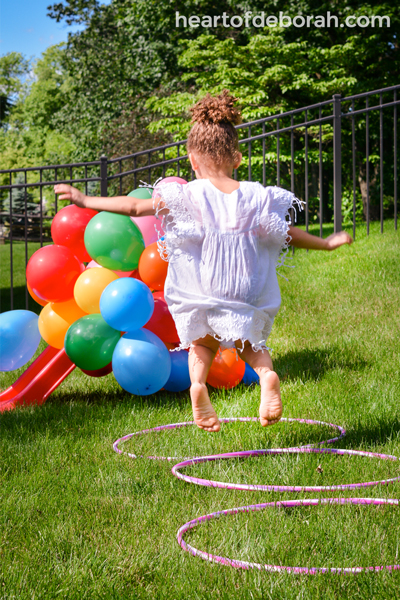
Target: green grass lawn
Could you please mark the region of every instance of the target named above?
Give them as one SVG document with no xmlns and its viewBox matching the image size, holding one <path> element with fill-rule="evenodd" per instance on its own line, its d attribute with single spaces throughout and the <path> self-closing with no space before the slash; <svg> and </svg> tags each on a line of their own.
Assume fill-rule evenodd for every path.
<svg viewBox="0 0 400 600">
<path fill-rule="evenodd" d="M 0 599 L 234 599 L 392 599 L 400 596 L 400 572 L 306 576 L 238 570 L 206 562 L 183 551 L 176 542 L 176 532 L 186 521 L 210 512 L 250 504 L 305 497 L 363 497 L 400 498 L 400 483 L 339 493 L 307 494 L 244 492 L 194 486 L 172 477 L 170 463 L 119 456 L 112 451 L 112 441 L 125 434 L 148 427 L 191 419 L 188 393 L 134 397 L 121 390 L 111 375 L 101 379 L 88 378 L 77 368 L 42 407 L 23 408 L 0 415 Z M 335 446 L 400 455 L 400 260 L 400 234 L 394 232 L 393 222 L 385 222 L 385 234 L 379 234 L 379 224 L 373 224 L 369 238 L 359 229 L 356 243 L 332 253 L 296 251 L 293 262 L 295 269 L 280 269 L 289 280 L 280 279 L 283 302 L 269 341 L 276 370 L 281 378 L 285 417 L 303 417 L 345 425 L 348 435 Z M 253 562 L 306 566 L 364 566 L 400 563 L 400 523 L 398 507 L 350 506 L 324 506 L 289 509 L 271 509 L 255 514 L 229 516 L 201 525 L 186 535 L 186 540 L 198 549 Z M 352 483 L 400 476 L 400 463 L 360 457 L 321 455 L 291 455 L 227 461 L 194 466 L 184 472 L 221 481 L 292 485 Z M 306 444 L 331 437 L 331 428 L 281 423 L 265 430 L 256 423 L 225 424 L 219 434 L 208 434 L 192 427 L 134 438 L 122 447 L 137 454 L 200 455 L 225 451 Z M 211 390 L 218 415 L 230 417 L 258 415 L 259 387 L 239 387 L 230 391 Z M 1 374 L 1 388 L 8 386 L 23 370 Z"/>
</svg>

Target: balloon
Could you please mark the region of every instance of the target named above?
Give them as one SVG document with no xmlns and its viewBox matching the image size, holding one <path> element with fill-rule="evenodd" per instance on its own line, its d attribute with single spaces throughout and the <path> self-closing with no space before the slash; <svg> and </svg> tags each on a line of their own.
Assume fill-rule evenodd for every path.
<svg viewBox="0 0 400 600">
<path fill-rule="evenodd" d="M 208 376 L 207 381 L 212 387 L 229 389 L 235 387 L 242 380 L 245 370 L 245 364 L 243 360 L 239 358 L 236 349 L 230 348 L 221 351 L 219 350 L 212 364 Z"/>
<path fill-rule="evenodd" d="M 168 263 L 160 257 L 158 250 L 157 243 L 154 243 L 145 248 L 139 260 L 139 274 L 143 282 L 147 284 L 150 289 L 157 290 L 163 290 L 168 268 Z"/>
<path fill-rule="evenodd" d="M 96 210 L 80 208 L 74 205 L 70 205 L 61 209 L 55 216 L 51 225 L 51 235 L 54 243 L 68 247 L 78 259 L 84 262 L 90 261 L 90 257 L 86 249 L 84 242 L 84 234 L 86 227 L 89 222 L 98 212 Z"/>
<path fill-rule="evenodd" d="M 132 394 L 141 395 L 150 395 L 160 390 L 168 380 L 171 370 L 171 361 L 169 352 L 161 340 L 153 333 L 144 329 L 140 329 L 134 332 L 128 333 L 121 337 L 115 348 L 112 361 L 114 376 L 121 387 Z"/>
<path fill-rule="evenodd" d="M 58 245 L 49 245 L 41 248 L 33 254 L 28 263 L 26 272 L 27 282 L 34 294 L 44 301 L 51 302 L 63 302 L 72 298 L 75 283 L 79 276 L 86 268 L 83 264 L 67 247 Z"/>
<path fill-rule="evenodd" d="M 160 198 L 161 196 L 159 188 L 160 187 L 165 184 L 175 182 L 180 184 L 185 185 L 189 182 L 181 178 L 176 176 L 171 176 L 173 177 L 167 177 L 161 180 L 155 187 L 152 194 L 152 198 L 155 199 Z"/>
<path fill-rule="evenodd" d="M 25 310 L 13 310 L 0 314 L 0 371 L 11 371 L 19 368 L 23 366 L 32 358 L 36 351 L 40 342 L 40 334 L 38 328 L 38 316 L 31 311 Z"/>
<path fill-rule="evenodd" d="M 133 223 L 129 217 L 108 212 L 101 212 L 91 220 L 86 228 L 84 238 L 85 245 L 90 257 L 102 266 L 111 270 L 132 271 L 138 267 L 139 258 L 144 248 L 144 243 L 142 235 L 138 227 Z"/>
<path fill-rule="evenodd" d="M 136 269 L 132 271 L 123 272 L 123 271 L 116 270 L 112 271 L 120 278 L 124 278 L 133 277 L 135 276 L 133 275 L 138 273 L 137 269 Z"/>
<path fill-rule="evenodd" d="M 185 185 L 188 183 L 187 181 L 177 176 L 170 176 L 172 177 L 167 177 L 163 179 L 156 185 L 154 189 L 156 190 L 157 188 L 158 187 L 163 185 L 169 183 L 175 182 L 180 184 Z"/>
<path fill-rule="evenodd" d="M 128 197 L 134 197 L 140 199 L 150 199 L 152 196 L 153 188 L 151 187 L 140 187 L 128 193 Z"/>
<path fill-rule="evenodd" d="M 92 260 L 89 261 L 87 265 L 85 270 L 92 269 L 90 268 L 98 267 L 102 268 L 96 261 Z"/>
<path fill-rule="evenodd" d="M 145 328 L 156 334 L 163 342 L 172 344 L 180 342 L 174 321 L 166 303 L 163 292 L 156 292 L 153 294 L 154 302 L 154 311 L 149 321 L 145 324 Z"/>
<path fill-rule="evenodd" d="M 162 227 L 161 220 L 155 216 L 149 215 L 151 216 L 135 217 L 131 217 L 131 219 L 139 228 L 142 234 L 145 246 L 146 247 L 155 242 L 164 235 L 164 231 Z"/>
<path fill-rule="evenodd" d="M 182 178 L 181 178 L 177 176 L 171 176 L 163 179 L 160 183 L 161 184 L 169 183 L 174 182 L 181 184 L 186 185 L 188 182 Z"/>
<path fill-rule="evenodd" d="M 51 346 L 58 349 L 64 348 L 64 339 L 67 331 L 71 324 L 87 314 L 79 308 L 74 299 L 70 300 L 62 303 L 49 303 L 44 307 L 39 316 L 38 324 L 40 333 L 43 339 Z"/>
<path fill-rule="evenodd" d="M 112 363 L 111 363 L 100 369 L 90 371 L 90 370 L 81 369 L 83 373 L 84 373 L 89 376 L 97 378 L 103 377 L 111 373 L 112 373 Z"/>
<path fill-rule="evenodd" d="M 47 301 L 43 300 L 36 295 L 28 284 L 27 283 L 27 288 L 30 295 L 36 303 L 37 303 L 42 306 L 45 306 L 47 303 Z"/>
<path fill-rule="evenodd" d="M 135 331 L 145 325 L 152 315 L 154 307 L 154 302 L 152 294 L 148 287 L 142 282 L 132 278 L 122 278 L 110 283 L 104 290 L 101 296 L 100 303 L 100 311 L 105 321 L 114 329 L 126 332 Z"/>
<path fill-rule="evenodd" d="M 130 277 L 139 278 L 137 269 L 136 269 L 132 271 L 125 271 L 113 270 L 113 271 L 119 278 L 124 277 Z M 88 269 L 90 269 L 95 267 L 104 268 L 96 262 L 97 261 L 91 260 L 86 267 L 86 271 Z"/>
<path fill-rule="evenodd" d="M 114 272 L 107 269 L 98 267 L 96 268 L 86 269 L 85 272 L 80 275 L 75 284 L 74 293 L 75 300 L 79 307 L 86 313 L 100 313 L 100 297 L 105 288 L 113 281 L 118 280 L 118 276 Z"/>
<path fill-rule="evenodd" d="M 77 366 L 82 369 L 91 371 L 101 369 L 111 362 L 114 349 L 120 337 L 120 332 L 113 329 L 106 323 L 100 314 L 90 314 L 79 319 L 70 326 L 66 334 L 64 344 L 66 353 L 72 362 Z"/>
<path fill-rule="evenodd" d="M 259 377 L 252 367 L 246 363 L 245 366 L 245 371 L 243 376 L 242 383 L 245 385 L 250 385 L 254 383 L 259 383 Z"/>
<path fill-rule="evenodd" d="M 190 379 L 188 361 L 188 352 L 185 350 L 170 352 L 171 366 L 171 373 L 167 382 L 164 386 L 165 390 L 173 392 L 180 392 L 189 388 L 191 383 Z"/>
</svg>

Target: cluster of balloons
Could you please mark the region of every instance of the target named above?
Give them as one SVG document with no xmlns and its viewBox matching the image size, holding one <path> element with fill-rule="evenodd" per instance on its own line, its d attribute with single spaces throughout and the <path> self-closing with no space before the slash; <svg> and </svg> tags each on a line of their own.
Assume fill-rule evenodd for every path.
<svg viewBox="0 0 400 600">
<path fill-rule="evenodd" d="M 109 212 L 98 212 L 70 205 L 59 211 L 52 222 L 51 232 L 54 244 L 40 248 L 28 262 L 26 275 L 29 293 L 43 307 L 38 322 L 39 333 L 49 345 L 59 349 L 64 348 L 71 361 L 88 375 L 99 377 L 112 372 L 121 387 L 133 394 L 149 395 L 163 388 L 170 391 L 182 391 L 189 387 L 188 351 L 173 351 L 180 343 L 177 331 L 163 294 L 168 265 L 158 254 L 157 239 L 164 234 L 160 220 L 153 216 L 133 218 Z M 237 355 L 236 350 L 230 349 L 218 353 L 211 368 L 208 380 L 211 386 L 230 388 L 243 381 L 250 384 L 255 375 Z M 157 187 L 134 190 L 128 195 L 138 198 L 150 198 L 158 194 Z M 176 177 L 171 177 L 162 181 L 188 182 Z"/>
</svg>

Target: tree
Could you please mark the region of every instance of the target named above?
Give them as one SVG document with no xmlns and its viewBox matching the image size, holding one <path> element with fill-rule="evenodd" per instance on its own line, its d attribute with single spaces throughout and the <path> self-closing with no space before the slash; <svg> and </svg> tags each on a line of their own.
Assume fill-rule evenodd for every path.
<svg viewBox="0 0 400 600">
<path fill-rule="evenodd" d="M 175 11 L 187 15 L 195 15 L 200 11 L 214 16 L 226 11 L 231 15 L 245 9 L 246 2 L 235 0 L 223 0 L 217 4 L 212 0 L 180 0 L 160 2 L 156 0 L 115 0 L 108 5 L 101 5 L 93 0 L 66 0 L 63 4 L 59 3 L 49 7 L 49 15 L 59 21 L 64 19 L 69 23 L 85 23 L 84 30 L 69 36 L 64 66 L 70 75 L 69 101 L 59 115 L 59 121 L 63 130 L 72 132 L 75 137 L 81 141 L 82 150 L 87 149 L 87 157 L 96 158 L 109 140 L 109 128 L 119 124 L 122 115 L 132 115 L 133 120 L 149 122 L 148 110 L 144 106 L 145 100 L 158 88 L 162 87 L 162 94 L 187 89 L 187 84 L 181 81 L 181 70 L 177 58 L 182 51 L 179 40 L 197 38 L 203 31 L 198 28 L 175 28 Z M 245 32 L 218 27 L 216 33 L 217 37 L 223 39 L 230 36 L 246 41 Z M 74 120 L 69 119 L 72 110 L 75 116 Z"/>
<path fill-rule="evenodd" d="M 351 12 L 356 16 L 363 15 L 371 16 L 377 13 L 389 15 L 391 28 L 352 28 L 344 27 L 313 29 L 266 28 L 258 34 L 251 33 L 245 45 L 232 38 L 219 40 L 215 34 L 204 34 L 195 39 L 181 41 L 182 53 L 177 61 L 182 71 L 181 79 L 188 84 L 186 89 L 152 96 L 146 104 L 148 109 L 162 116 L 158 122 L 150 125 L 150 130 L 164 129 L 173 134 L 176 139 L 182 139 L 188 131 L 189 107 L 207 92 L 216 93 L 227 87 L 238 97 L 243 109 L 243 117 L 245 121 L 326 100 L 335 93 L 350 94 L 398 84 L 400 20 L 397 10 L 388 4 L 374 2 L 367 4 L 346 0 L 338 0 L 335 4 L 335 12 L 341 21 Z M 287 2 L 282 8 L 288 8 L 286 14 L 315 15 L 315 0 L 300 3 Z M 318 6 L 319 15 L 326 13 L 332 6 L 327 3 Z"/>
<path fill-rule="evenodd" d="M 33 65 L 32 76 L 17 88 L 19 93 L 15 100 L 7 120 L 7 130 L 3 131 L 0 137 L 0 155 L 3 168 L 15 168 L 19 166 L 33 166 L 40 163 L 63 162 L 70 157 L 75 148 L 72 138 L 60 130 L 56 120 L 56 116 L 65 104 L 68 92 L 68 76 L 62 68 L 62 58 L 64 50 L 63 44 L 49 47 Z"/>
<path fill-rule="evenodd" d="M 25 59 L 21 53 L 15 52 L 11 52 L 0 57 L 0 126 L 5 127 L 11 111 L 22 89 L 23 85 L 21 78 L 27 74 L 30 65 L 29 61 Z"/>
<path fill-rule="evenodd" d="M 356 29 L 344 27 L 313 29 L 265 28 L 261 33 L 249 35 L 246 45 L 232 38 L 221 40 L 214 34 L 206 34 L 194 39 L 181 41 L 183 51 L 178 60 L 182 73 L 181 78 L 187 89 L 153 95 L 146 103 L 148 110 L 160 117 L 150 125 L 151 131 L 167 131 L 177 140 L 185 138 L 190 127 L 189 107 L 208 92 L 217 94 L 227 87 L 238 98 L 242 108 L 243 120 L 248 121 L 327 100 L 335 93 L 349 95 L 398 84 L 400 19 L 397 10 L 389 4 L 352 2 L 347 0 L 338 0 L 335 4 L 335 12 L 343 23 L 346 15 L 387 15 L 390 19 L 390 27 L 376 28 L 372 26 Z M 371 215 L 377 216 L 380 183 L 377 178 L 379 161 L 379 124 L 371 118 L 370 135 Z M 365 119 L 360 118 L 357 125 L 357 156 L 358 180 L 365 213 L 367 201 L 366 194 Z M 296 190 L 304 190 L 304 131 L 297 130 L 294 137 Z M 281 155 L 286 183 L 290 187 L 290 137 L 281 136 Z M 309 159 L 311 166 L 318 163 L 319 128 L 309 128 L 310 143 Z M 285 3 L 289 14 L 312 15 L 316 4 L 313 0 L 299 4 Z M 253 177 L 261 179 L 262 149 L 260 142 L 252 144 Z M 325 157 L 324 162 L 330 164 L 332 160 L 330 142 L 332 138 L 331 125 L 322 127 Z M 351 157 L 351 141 L 350 121 L 343 121 L 342 151 Z M 266 160 L 276 165 L 275 137 L 266 140 Z M 351 182 L 351 158 L 349 162 L 343 161 L 344 181 Z M 392 132 L 386 123 L 387 146 L 393 148 Z M 391 171 L 385 181 L 385 189 L 389 190 L 393 183 Z M 318 13 L 323 14 L 331 7 L 327 4 L 318 7 Z M 270 168 L 271 183 L 276 176 Z M 281 118 L 280 127 L 286 122 Z M 243 167 L 247 167 L 246 156 Z"/>
</svg>

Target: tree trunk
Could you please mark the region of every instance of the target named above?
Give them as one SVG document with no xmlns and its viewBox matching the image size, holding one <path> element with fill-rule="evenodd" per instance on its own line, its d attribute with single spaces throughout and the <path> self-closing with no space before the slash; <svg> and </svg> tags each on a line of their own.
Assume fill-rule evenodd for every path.
<svg viewBox="0 0 400 600">
<path fill-rule="evenodd" d="M 379 164 L 371 165 L 370 163 L 369 201 L 369 216 L 370 220 L 375 220 L 379 218 L 379 207 L 371 202 L 372 197 L 376 191 L 376 186 L 379 169 Z M 366 165 L 361 162 L 358 162 L 358 181 L 362 199 L 364 219 L 367 219 L 367 209 L 368 205 L 366 171 Z"/>
</svg>

